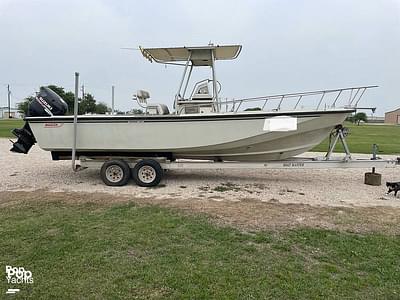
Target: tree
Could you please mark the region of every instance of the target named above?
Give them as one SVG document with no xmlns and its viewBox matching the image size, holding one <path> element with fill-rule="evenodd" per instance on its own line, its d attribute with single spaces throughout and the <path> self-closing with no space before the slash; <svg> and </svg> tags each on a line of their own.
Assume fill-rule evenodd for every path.
<svg viewBox="0 0 400 300">
<path fill-rule="evenodd" d="M 96 112 L 96 101 L 92 95 L 88 93 L 84 95 L 84 99 L 81 100 L 79 104 L 79 114 L 94 113 Z"/>
<path fill-rule="evenodd" d="M 65 91 L 63 87 L 61 87 L 54 85 L 48 85 L 47 87 L 49 88 L 62 98 L 65 100 L 64 98 L 65 94 Z"/>
<path fill-rule="evenodd" d="M 53 85 L 46 86 L 51 89 L 57 94 L 66 102 L 68 106 L 68 110 L 67 114 L 72 114 L 73 112 L 74 98 L 74 93 L 70 92 L 65 92 L 64 88 L 54 85 Z M 18 110 L 22 112 L 26 115 L 28 111 L 28 109 L 29 103 L 35 99 L 35 96 L 28 96 L 21 102 L 17 105 Z"/>
<path fill-rule="evenodd" d="M 356 124 L 359 125 L 361 121 L 366 122 L 367 122 L 367 115 L 363 112 L 359 112 L 361 113 L 356 113 L 354 117 L 354 123 L 358 123 Z"/>
<path fill-rule="evenodd" d="M 105 114 L 105 113 L 110 111 L 110 109 L 105 103 L 101 102 L 100 101 L 97 105 L 96 103 L 95 112 L 97 114 Z"/>
<path fill-rule="evenodd" d="M 125 115 L 126 113 L 117 109 L 115 109 L 114 112 L 116 115 Z"/>
<path fill-rule="evenodd" d="M 21 102 L 17 104 L 17 107 L 18 111 L 22 112 L 25 116 L 27 114 L 28 110 L 29 103 L 35 98 L 34 96 L 30 96 L 26 98 Z"/>
<path fill-rule="evenodd" d="M 72 115 L 74 111 L 74 103 L 75 97 L 74 93 L 70 92 L 66 92 L 62 98 L 67 104 L 68 106 L 68 110 L 67 114 L 71 114 Z"/>
<path fill-rule="evenodd" d="M 144 114 L 143 110 L 141 109 L 135 109 L 135 108 L 131 110 L 131 113 L 134 114 L 140 114 L 138 115 Z"/>
<path fill-rule="evenodd" d="M 79 107 L 78 114 L 93 113 L 105 113 L 110 110 L 105 103 L 97 103 L 93 95 L 88 93 L 84 95 L 84 99 L 78 99 L 79 103 Z M 64 88 L 56 85 L 48 85 L 47 87 L 54 91 L 57 94 L 67 103 L 68 107 L 67 114 L 71 115 L 74 111 L 74 103 L 75 97 L 74 93 L 70 91 L 66 92 Z M 28 110 L 29 103 L 35 99 L 34 95 L 25 98 L 22 102 L 18 103 L 17 109 L 25 114 L 26 114 Z"/>
</svg>

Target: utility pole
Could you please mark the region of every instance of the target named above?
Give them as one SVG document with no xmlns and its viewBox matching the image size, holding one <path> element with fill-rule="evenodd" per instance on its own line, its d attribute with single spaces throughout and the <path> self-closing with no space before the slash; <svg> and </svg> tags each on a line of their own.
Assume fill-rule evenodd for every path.
<svg viewBox="0 0 400 300">
<path fill-rule="evenodd" d="M 114 97 L 115 87 L 116 86 L 112 85 L 112 115 L 114 115 Z"/>
<path fill-rule="evenodd" d="M 82 100 L 84 100 L 85 92 L 85 87 L 83 83 L 81 87 L 82 95 Z"/>
<path fill-rule="evenodd" d="M 11 118 L 11 101 L 10 97 L 11 95 L 10 86 L 8 83 L 7 87 L 8 103 L 8 118 Z"/>
</svg>

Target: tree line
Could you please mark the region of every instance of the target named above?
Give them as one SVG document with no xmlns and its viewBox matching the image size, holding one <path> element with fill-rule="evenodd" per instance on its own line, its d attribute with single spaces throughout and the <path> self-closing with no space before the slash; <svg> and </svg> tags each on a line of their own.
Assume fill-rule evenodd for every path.
<svg viewBox="0 0 400 300">
<path fill-rule="evenodd" d="M 360 112 L 358 113 L 357 113 L 348 117 L 346 120 L 355 124 L 360 125 L 361 120 L 362 121 L 366 123 L 368 122 L 368 120 L 367 116 L 364 112 Z"/>
<path fill-rule="evenodd" d="M 105 103 L 96 101 L 93 95 L 86 93 L 83 99 L 81 98 L 78 99 L 79 102 L 78 111 L 79 114 L 85 114 L 89 113 L 98 114 L 104 114 L 107 112 L 111 112 L 111 108 L 108 107 Z M 56 93 L 66 102 L 68 106 L 68 110 L 67 114 L 73 114 L 74 100 L 75 97 L 73 92 L 69 91 L 65 91 L 65 88 L 54 85 L 48 85 L 47 87 L 54 91 Z M 29 96 L 17 105 L 18 110 L 22 112 L 26 115 L 28 109 L 29 103 L 35 99 L 35 96 Z"/>
</svg>

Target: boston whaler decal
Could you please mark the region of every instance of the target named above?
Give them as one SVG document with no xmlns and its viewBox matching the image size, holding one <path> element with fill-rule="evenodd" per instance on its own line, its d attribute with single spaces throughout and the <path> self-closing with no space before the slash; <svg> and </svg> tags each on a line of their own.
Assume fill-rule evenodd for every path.
<svg viewBox="0 0 400 300">
<path fill-rule="evenodd" d="M 63 126 L 63 123 L 44 123 L 44 128 L 58 128 Z"/>
</svg>

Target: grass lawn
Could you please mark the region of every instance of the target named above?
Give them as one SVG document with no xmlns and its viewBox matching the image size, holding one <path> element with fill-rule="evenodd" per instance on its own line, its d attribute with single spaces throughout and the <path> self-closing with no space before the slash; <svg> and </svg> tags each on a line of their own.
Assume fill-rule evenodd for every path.
<svg viewBox="0 0 400 300">
<path fill-rule="evenodd" d="M 161 299 L 267 299 L 398 299 L 400 295 L 400 237 L 376 234 L 363 235 L 314 229 L 302 229 L 278 232 L 241 232 L 235 229 L 216 227 L 204 216 L 185 216 L 174 210 L 152 206 L 138 206 L 132 203 L 114 204 L 51 202 L 42 203 L 27 201 L 2 206 L 0 213 L 0 262 L 4 271 L 5 265 L 22 266 L 33 272 L 34 284 L 17 286 L 22 289 L 14 298 L 51 299 L 136 299 Z M 0 283 L 3 298 L 5 290 L 16 286 L 8 286 L 4 276 Z"/>
<path fill-rule="evenodd" d="M 0 119 L 0 137 L 5 137 L 9 138 L 10 137 L 14 137 L 11 132 L 11 130 L 15 128 L 19 128 L 23 126 L 24 122 L 23 120 L 19 119 Z"/>
<path fill-rule="evenodd" d="M 400 126 L 392 125 L 379 125 L 363 124 L 359 126 L 349 123 L 343 124 L 350 129 L 350 133 L 346 140 L 352 153 L 372 153 L 372 144 L 378 144 L 380 154 L 400 154 Z M 328 148 L 328 138 L 312 150 L 317 151 L 326 152 Z M 337 143 L 336 151 L 342 152 L 343 150 L 341 143 Z"/>
</svg>

